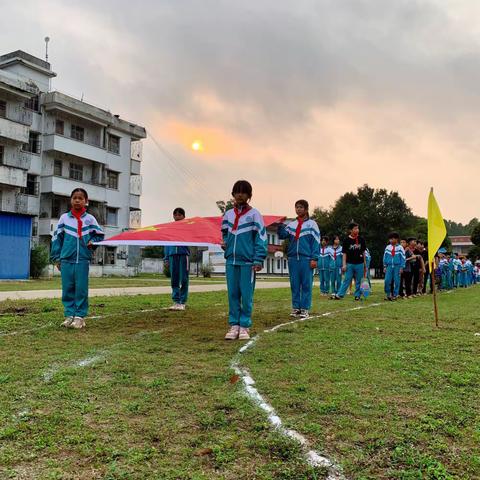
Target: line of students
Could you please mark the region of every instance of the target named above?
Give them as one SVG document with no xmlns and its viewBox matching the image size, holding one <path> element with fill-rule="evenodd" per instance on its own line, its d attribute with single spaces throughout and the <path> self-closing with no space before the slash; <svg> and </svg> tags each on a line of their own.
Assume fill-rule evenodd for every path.
<svg viewBox="0 0 480 480">
<path fill-rule="evenodd" d="M 359 225 L 353 222 L 348 226 L 348 234 L 341 246 L 339 237 L 334 235 L 332 245 L 328 245 L 328 237 L 322 238 L 317 223 L 309 217 L 309 206 L 307 200 L 299 200 L 295 203 L 296 219 L 289 223 L 280 225 L 278 229 L 279 238 L 289 241 L 287 251 L 292 295 L 292 316 L 308 318 L 311 305 L 314 272 L 318 268 L 321 293 L 335 300 L 342 300 L 354 279 L 355 283 L 354 299 L 359 302 L 361 295 L 361 280 L 365 277 L 369 279 L 370 256 L 364 238 L 360 236 Z M 263 267 L 263 263 L 267 255 L 267 237 L 263 218 L 259 211 L 251 207 L 252 187 L 247 180 L 239 180 L 233 185 L 232 192 L 235 207 L 224 214 L 221 227 L 226 263 L 226 274 L 229 302 L 228 329 L 225 340 L 250 339 L 250 331 L 256 275 Z M 85 212 L 89 197 L 85 190 L 78 188 L 71 193 L 71 211 L 61 216 L 52 240 L 51 259 L 57 264 L 62 276 L 62 298 L 65 314 L 64 327 L 85 328 L 85 318 L 88 312 L 88 271 L 94 243 L 103 240 L 104 234 L 95 217 Z M 405 271 L 416 260 L 425 267 L 426 248 L 420 252 L 411 249 L 414 239 L 410 239 L 410 247 L 404 239 L 399 245 L 399 235 L 394 232 L 389 235 L 389 244 L 384 251 L 385 285 L 386 299 L 395 300 L 402 292 L 402 282 L 409 286 L 412 276 Z M 169 246 L 165 248 L 165 257 L 171 272 L 173 310 L 184 310 L 188 297 L 189 247 Z M 445 286 L 465 286 L 480 280 L 480 262 L 474 266 L 461 259 L 457 263 L 447 256 L 439 259 L 438 266 Z M 185 211 L 178 207 L 173 213 L 175 221 L 185 219 Z"/>
<path fill-rule="evenodd" d="M 469 259 L 464 256 L 461 256 L 457 253 L 453 255 L 451 254 L 440 252 L 436 258 L 436 264 L 435 273 L 440 289 L 446 290 L 450 290 L 454 288 L 466 288 L 479 282 L 480 282 L 480 261 L 473 263 Z"/>
</svg>

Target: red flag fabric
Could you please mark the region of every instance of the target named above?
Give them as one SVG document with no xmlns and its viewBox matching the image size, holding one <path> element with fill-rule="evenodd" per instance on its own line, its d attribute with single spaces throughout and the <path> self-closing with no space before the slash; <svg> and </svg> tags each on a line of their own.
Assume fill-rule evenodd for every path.
<svg viewBox="0 0 480 480">
<path fill-rule="evenodd" d="M 221 245 L 222 241 L 221 229 L 222 217 L 193 217 L 183 220 L 149 226 L 125 232 L 107 239 L 101 242 L 96 243 L 96 245 L 116 246 L 121 245 L 154 246 L 207 246 Z M 282 216 L 272 216 L 264 216 L 264 222 L 266 227 L 278 222 L 282 222 L 286 217 Z"/>
</svg>

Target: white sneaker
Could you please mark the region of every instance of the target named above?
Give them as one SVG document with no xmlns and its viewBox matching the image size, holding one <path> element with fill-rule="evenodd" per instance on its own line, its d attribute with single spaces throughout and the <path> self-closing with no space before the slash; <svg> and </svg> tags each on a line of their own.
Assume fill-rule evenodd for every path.
<svg viewBox="0 0 480 480">
<path fill-rule="evenodd" d="M 249 330 L 249 328 L 240 327 L 239 336 L 238 335 L 239 340 L 246 340 L 250 339 Z"/>
<path fill-rule="evenodd" d="M 309 314 L 308 310 L 305 309 L 301 309 L 300 312 L 299 317 L 302 318 L 309 318 Z"/>
<path fill-rule="evenodd" d="M 74 320 L 74 317 L 72 316 L 67 316 L 61 326 L 68 327 L 66 328 L 71 327 L 72 324 Z"/>
<path fill-rule="evenodd" d="M 178 304 L 178 306 L 177 310 L 185 310 L 186 306 L 185 304 Z"/>
<path fill-rule="evenodd" d="M 80 329 L 86 327 L 86 325 L 84 320 L 82 317 L 78 317 L 76 316 L 73 321 L 71 325 L 73 328 Z"/>
<path fill-rule="evenodd" d="M 292 309 L 290 316 L 293 317 L 297 317 L 300 313 L 300 309 L 299 309 L 293 308 L 295 309 Z"/>
<path fill-rule="evenodd" d="M 169 309 L 170 310 L 179 310 L 180 304 L 176 303 L 172 305 Z"/>
<path fill-rule="evenodd" d="M 238 339 L 240 330 L 240 326 L 238 325 L 232 325 L 226 334 L 224 338 L 226 339 L 224 340 L 234 340 Z"/>
</svg>

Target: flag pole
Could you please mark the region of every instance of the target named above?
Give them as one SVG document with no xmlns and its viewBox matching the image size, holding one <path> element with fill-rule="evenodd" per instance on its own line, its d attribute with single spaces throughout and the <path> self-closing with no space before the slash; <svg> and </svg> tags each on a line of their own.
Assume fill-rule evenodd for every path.
<svg viewBox="0 0 480 480">
<path fill-rule="evenodd" d="M 431 266 L 431 271 L 430 271 L 432 286 L 433 299 L 434 305 L 434 309 L 435 323 L 437 328 L 439 327 L 438 316 L 437 295 L 436 296 L 435 274 L 434 261 L 432 261 Z"/>
</svg>

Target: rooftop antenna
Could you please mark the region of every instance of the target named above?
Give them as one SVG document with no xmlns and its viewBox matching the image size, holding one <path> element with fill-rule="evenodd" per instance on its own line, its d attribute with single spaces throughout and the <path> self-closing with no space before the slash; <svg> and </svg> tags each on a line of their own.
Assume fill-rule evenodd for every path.
<svg viewBox="0 0 480 480">
<path fill-rule="evenodd" d="M 48 61 L 48 44 L 50 40 L 50 37 L 46 36 L 44 39 L 45 43 L 45 59 L 47 63 Z"/>
</svg>

